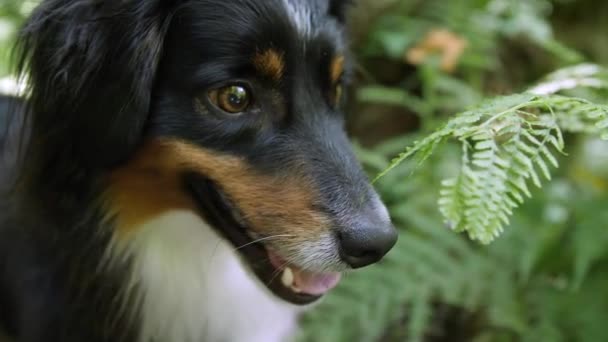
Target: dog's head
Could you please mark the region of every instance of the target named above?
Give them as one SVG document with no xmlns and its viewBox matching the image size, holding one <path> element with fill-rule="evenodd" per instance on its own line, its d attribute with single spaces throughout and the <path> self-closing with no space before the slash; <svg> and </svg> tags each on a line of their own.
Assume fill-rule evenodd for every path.
<svg viewBox="0 0 608 342">
<path fill-rule="evenodd" d="M 167 210 L 178 208 L 195 211 L 242 254 L 244 261 L 270 290 L 287 301 L 300 304 L 312 302 L 336 284 L 341 271 L 366 266 L 380 260 L 397 241 L 387 211 L 360 168 L 346 137 L 341 107 L 351 62 L 346 46 L 343 23 L 346 0 L 223 0 L 143 1 L 47 0 L 35 13 L 24 33 L 31 74 L 34 136 L 58 135 L 47 141 L 56 144 L 55 158 L 70 158 L 87 170 L 101 170 L 108 188 L 106 195 L 117 214 L 116 234 L 125 239 L 146 220 Z"/>
</svg>

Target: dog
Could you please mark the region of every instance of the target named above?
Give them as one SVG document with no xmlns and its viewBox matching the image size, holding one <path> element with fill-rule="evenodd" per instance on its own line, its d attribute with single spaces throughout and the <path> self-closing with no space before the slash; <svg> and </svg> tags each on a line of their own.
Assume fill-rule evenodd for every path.
<svg viewBox="0 0 608 342">
<path fill-rule="evenodd" d="M 118 342 L 287 341 L 295 335 L 298 316 L 338 284 L 341 273 L 376 263 L 396 244 L 397 235 L 387 211 L 359 165 L 344 130 L 343 103 L 353 64 L 346 35 L 345 18 L 349 0 L 43 0 L 26 22 L 19 35 L 16 53 L 18 74 L 28 79 L 26 99 L 3 111 L 0 213 L 0 331 L 17 342 Z"/>
</svg>

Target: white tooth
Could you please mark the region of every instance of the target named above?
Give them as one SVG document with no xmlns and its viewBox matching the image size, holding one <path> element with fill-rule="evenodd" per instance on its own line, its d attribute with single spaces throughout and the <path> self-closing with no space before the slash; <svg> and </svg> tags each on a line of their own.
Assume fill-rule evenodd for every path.
<svg viewBox="0 0 608 342">
<path fill-rule="evenodd" d="M 291 286 L 291 288 L 290 288 L 294 293 L 298 294 L 302 292 L 302 290 L 295 286 Z"/>
<path fill-rule="evenodd" d="M 294 279 L 294 275 L 292 270 L 288 267 L 286 267 L 283 272 L 281 279 L 283 285 L 288 288 L 292 286 Z"/>
</svg>

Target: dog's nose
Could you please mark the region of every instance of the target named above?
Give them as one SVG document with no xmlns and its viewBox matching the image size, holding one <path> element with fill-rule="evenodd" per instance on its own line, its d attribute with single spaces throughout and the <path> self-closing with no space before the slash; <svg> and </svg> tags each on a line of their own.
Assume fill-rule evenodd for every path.
<svg viewBox="0 0 608 342">
<path fill-rule="evenodd" d="M 352 268 L 361 268 L 377 262 L 380 260 L 390 251 L 397 241 L 398 236 L 397 232 L 390 221 L 373 219 L 366 219 L 364 224 L 360 225 L 355 229 L 350 229 L 339 232 L 339 236 L 341 251 L 341 256 Z"/>
</svg>

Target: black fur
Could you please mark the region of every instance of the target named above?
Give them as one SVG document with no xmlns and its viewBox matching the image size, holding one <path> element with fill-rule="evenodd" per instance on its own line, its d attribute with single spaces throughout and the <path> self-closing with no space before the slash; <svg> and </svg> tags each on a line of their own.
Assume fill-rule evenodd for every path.
<svg viewBox="0 0 608 342">
<path fill-rule="evenodd" d="M 44 137 L 34 149 L 39 152 L 40 172 L 54 172 L 53 159 L 75 158 L 91 168 L 111 166 L 126 159 L 141 138 L 143 127 L 148 116 L 157 67 L 162 53 L 164 38 L 171 19 L 170 1 L 157 1 L 50 0 L 42 3 L 35 11 L 22 31 L 20 38 L 21 71 L 30 71 L 32 88 L 30 107 L 37 114 L 32 117 L 32 127 L 35 136 Z"/>
<path fill-rule="evenodd" d="M 119 310 L 129 268 L 128 261 L 103 268 L 103 262 L 113 228 L 98 200 L 107 186 L 107 172 L 127 162 L 143 141 L 160 137 L 184 140 L 216 152 L 241 156 L 260 173 L 286 177 L 306 176 L 320 195 L 316 209 L 330 216 L 337 229 L 359 229 L 360 225 L 376 223 L 367 216 L 370 199 L 375 197 L 352 152 L 343 129 L 343 116 L 328 97 L 333 87 L 328 77 L 332 57 L 347 53 L 342 24 L 348 0 L 290 0 L 298 6 L 307 6 L 312 10 L 310 36 L 302 36 L 281 0 L 45 0 L 33 13 L 21 32 L 17 53 L 19 71 L 30 76 L 30 96 L 26 104 L 18 104 L 10 110 L 0 104 L 0 126 L 2 150 L 0 184 L 7 185 L 0 195 L 0 327 L 21 342 L 106 342 L 135 341 L 138 333 L 137 308 Z M 216 108 L 205 102 L 202 108 L 194 105 L 196 99 L 205 101 L 207 91 L 233 80 L 245 80 L 255 92 L 255 105 L 246 116 L 222 119 Z M 251 63 L 254 53 L 269 48 L 283 50 L 287 68 L 282 81 L 276 82 L 257 75 Z M 348 69 L 341 81 L 348 80 Z M 4 115 L 11 111 L 10 121 Z"/>
<path fill-rule="evenodd" d="M 23 168 L 16 155 L 20 148 L 29 151 L 23 142 L 26 130 L 23 126 L 23 113 L 25 106 L 19 99 L 0 96 L 0 117 L 10 117 L 10 122 L 0 120 L 0 214 L 0 330 L 16 338 L 16 342 L 45 341 L 134 341 L 137 331 L 127 324 L 128 320 L 117 308 L 117 302 L 113 300 L 121 290 L 125 274 L 121 265 L 100 273 L 100 265 L 107 246 L 110 232 L 102 229 L 102 212 L 92 206 L 81 203 L 95 203 L 97 196 L 90 185 L 74 191 L 67 189 L 64 195 L 58 190 L 39 201 L 32 199 L 30 195 L 43 193 L 28 189 L 26 185 L 20 184 Z M 29 157 L 21 155 L 26 164 Z"/>
</svg>

